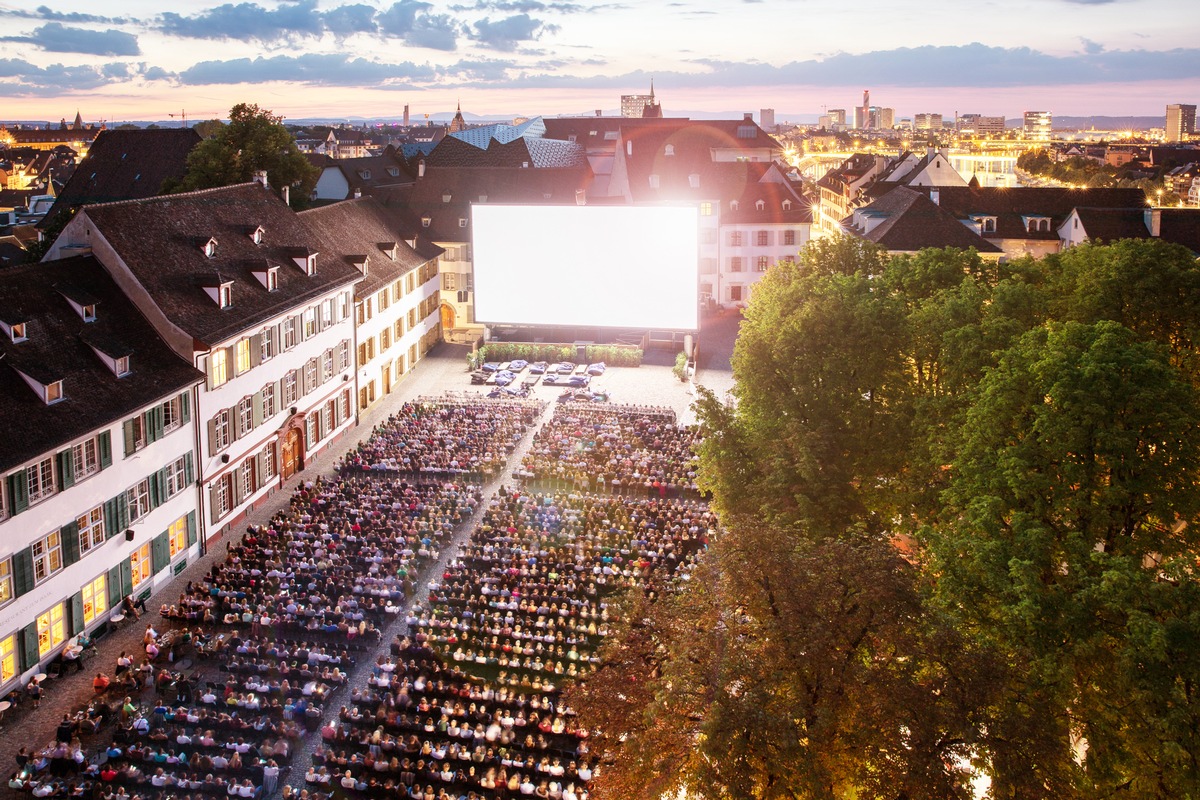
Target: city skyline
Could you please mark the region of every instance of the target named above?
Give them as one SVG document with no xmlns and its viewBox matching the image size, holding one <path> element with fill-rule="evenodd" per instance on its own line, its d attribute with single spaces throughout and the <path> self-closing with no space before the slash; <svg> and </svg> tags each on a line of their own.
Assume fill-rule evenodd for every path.
<svg viewBox="0 0 1200 800">
<path fill-rule="evenodd" d="M 590 113 L 618 108 L 620 94 L 645 93 L 652 79 L 666 113 L 738 113 L 773 106 L 779 119 L 854 106 L 869 87 L 873 103 L 896 109 L 898 118 L 921 112 L 994 114 L 1013 118 L 1032 108 L 1070 116 L 1161 116 L 1167 103 L 1192 102 L 1200 74 L 1199 21 L 1184 0 L 1032 0 L 979 3 L 965 16 L 961 5 L 944 0 L 926 6 L 921 15 L 899 16 L 892 5 L 870 0 L 849 7 L 770 0 L 709 3 L 587 2 L 532 0 L 475 0 L 436 6 L 421 0 L 375 3 L 335 0 L 268 1 L 219 4 L 192 0 L 167 13 L 145 0 L 123 0 L 103 16 L 79 0 L 67 0 L 29 10 L 0 5 L 6 35 L 0 37 L 0 91 L 6 119 L 68 119 L 79 109 L 87 120 L 162 119 L 185 110 L 191 120 L 222 116 L 237 102 L 254 102 L 289 118 L 320 116 L 398 117 L 407 103 L 415 120 L 461 105 L 478 116 Z"/>
</svg>

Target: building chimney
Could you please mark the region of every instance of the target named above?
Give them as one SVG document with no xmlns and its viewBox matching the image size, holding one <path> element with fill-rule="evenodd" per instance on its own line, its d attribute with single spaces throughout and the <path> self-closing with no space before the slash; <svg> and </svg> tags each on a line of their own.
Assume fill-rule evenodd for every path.
<svg viewBox="0 0 1200 800">
<path fill-rule="evenodd" d="M 940 205 L 940 190 L 936 188 L 931 188 L 930 191 L 929 196 L 932 202 L 936 205 Z"/>
<path fill-rule="evenodd" d="M 423 178 L 425 175 L 426 164 L 424 159 L 420 159 L 418 163 L 418 178 Z"/>
<path fill-rule="evenodd" d="M 575 200 L 577 205 L 582 206 L 586 205 L 586 193 L 584 189 L 576 189 L 575 194 Z"/>
<path fill-rule="evenodd" d="M 361 199 L 362 195 L 361 189 L 357 188 L 356 188 L 353 195 L 354 199 Z"/>
<path fill-rule="evenodd" d="M 290 187 L 285 185 L 281 190 L 281 198 L 285 204 L 290 205 Z"/>
<path fill-rule="evenodd" d="M 626 142 L 626 147 L 627 155 L 630 156 L 632 155 L 633 145 L 632 140 Z"/>
<path fill-rule="evenodd" d="M 595 112 L 595 116 L 597 117 L 601 117 L 602 115 L 602 109 L 596 109 Z"/>
<path fill-rule="evenodd" d="M 253 180 L 261 184 L 264 188 L 268 188 L 269 184 L 268 183 L 267 171 L 263 170 L 259 170 L 254 173 Z"/>
<path fill-rule="evenodd" d="M 1157 208 L 1149 208 L 1144 211 L 1144 222 L 1150 236 L 1156 238 L 1161 238 L 1161 209 Z"/>
<path fill-rule="evenodd" d="M 748 122 L 753 121 L 753 112 L 744 112 L 743 120 Z"/>
</svg>

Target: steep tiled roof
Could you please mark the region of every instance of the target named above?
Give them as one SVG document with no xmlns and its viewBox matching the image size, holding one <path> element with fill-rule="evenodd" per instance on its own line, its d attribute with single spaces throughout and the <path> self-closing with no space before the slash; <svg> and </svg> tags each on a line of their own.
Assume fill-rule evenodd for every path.
<svg viewBox="0 0 1200 800">
<path fill-rule="evenodd" d="M 927 195 L 932 191 L 938 192 L 938 204 L 959 219 L 968 219 L 974 216 L 996 216 L 996 232 L 987 234 L 988 239 L 1035 239 L 1054 240 L 1058 238 L 1057 229 L 1075 207 L 1109 208 L 1140 207 L 1145 205 L 1145 194 L 1139 189 L 1101 188 L 1076 189 L 1061 187 L 967 187 L 916 188 Z M 1042 216 L 1051 218 L 1049 230 L 1029 232 L 1025 220 L 1031 216 Z"/>
<path fill-rule="evenodd" d="M 354 267 L 322 252 L 322 242 L 293 210 L 257 182 L 215 189 L 128 202 L 83 207 L 82 211 L 123 260 L 168 319 L 191 336 L 209 344 L 219 342 L 335 288 L 352 284 L 362 276 Z M 233 279 L 233 306 L 222 310 L 201 288 L 204 279 L 216 272 Z M 279 289 L 270 293 L 252 275 L 249 267 L 265 259 L 279 267 Z M 315 275 L 307 276 L 292 259 L 299 250 L 317 253 Z M 201 248 L 211 237 L 218 241 L 214 257 L 207 257 Z M 254 244 L 250 234 L 260 225 L 265 231 L 262 244 Z"/>
<path fill-rule="evenodd" d="M 546 127 L 541 117 L 535 117 L 522 123 L 515 125 L 500 123 L 470 128 L 450 133 L 449 136 L 460 140 L 481 149 L 487 149 L 493 140 L 502 144 L 506 144 L 520 138 L 539 137 L 545 135 Z"/>
<path fill-rule="evenodd" d="M 7 470 L 41 454 L 51 452 L 101 426 L 127 417 L 139 408 L 198 383 L 203 375 L 169 348 L 98 263 L 90 257 L 73 258 L 20 266 L 0 271 L 0 321 L 26 323 L 27 341 L 16 343 L 0 331 L 0 452 L 0 471 Z M 13 368 L 46 380 L 63 380 L 63 400 L 47 406 Z M 87 324 L 59 291 L 67 283 L 96 300 L 96 320 Z M 130 374 L 118 378 L 92 349 L 130 355 Z"/>
<path fill-rule="evenodd" d="M 363 299 L 428 261 L 429 257 L 420 255 L 405 243 L 407 233 L 397 214 L 386 209 L 371 197 L 345 201 L 300 213 L 301 220 L 308 225 L 321 237 L 330 256 L 345 263 L 352 263 L 356 257 L 367 256 L 367 274 L 355 287 L 356 298 Z M 395 259 L 388 253 L 394 249 Z"/>
<path fill-rule="evenodd" d="M 1094 241 L 1112 242 L 1122 239 L 1137 239 L 1150 237 L 1145 222 L 1145 209 L 1135 208 L 1116 209 L 1112 208 L 1090 208 L 1083 207 L 1075 209 L 1088 238 Z"/>
<path fill-rule="evenodd" d="M 1184 246 L 1200 257 L 1200 209 L 1196 208 L 1161 209 L 1160 236 L 1163 240 Z"/>
<path fill-rule="evenodd" d="M 902 185 L 862 209 L 843 222 L 843 227 L 850 233 L 881 245 L 892 251 L 911 252 L 926 248 L 974 248 L 982 253 L 998 253 L 1000 248 L 976 234 L 945 209 L 932 202 L 927 195 Z M 868 230 L 866 225 L 855 225 L 859 221 L 868 219 L 881 220 Z"/>
<path fill-rule="evenodd" d="M 813 219 L 812 208 L 809 201 L 796 193 L 790 185 L 773 182 L 758 182 L 747 185 L 742 195 L 738 200 L 738 211 L 722 211 L 721 224 L 800 224 L 811 223 Z M 761 201 L 762 209 L 757 207 Z M 785 203 L 790 207 L 785 209 Z"/>
<path fill-rule="evenodd" d="M 585 165 L 579 168 L 563 169 L 475 169 L 438 167 L 427 167 L 425 176 L 412 185 L 376 195 L 388 208 L 396 210 L 406 228 L 437 242 L 470 242 L 470 205 L 475 202 L 509 203 L 539 203 L 568 204 L 576 202 L 576 190 L 586 190 L 592 177 L 590 169 Z M 427 218 L 430 223 L 426 226 L 422 221 Z M 466 225 L 460 225 L 460 220 L 466 220 Z"/>
<path fill-rule="evenodd" d="M 114 130 L 102 132 L 97 138 L 87 156 L 78 166 L 39 227 L 45 229 L 84 204 L 139 199 L 159 194 L 164 180 L 181 178 L 185 174 L 187 156 L 202 139 L 193 129 L 177 129 L 151 130 Z"/>
</svg>

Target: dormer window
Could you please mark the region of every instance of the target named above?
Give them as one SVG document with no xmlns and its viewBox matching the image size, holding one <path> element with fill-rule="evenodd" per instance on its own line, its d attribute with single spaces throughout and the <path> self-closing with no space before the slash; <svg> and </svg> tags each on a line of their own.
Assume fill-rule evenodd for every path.
<svg viewBox="0 0 1200 800">
<path fill-rule="evenodd" d="M 58 380 L 45 385 L 44 390 L 44 398 L 47 405 L 53 404 L 60 401 L 64 398 L 63 391 L 63 380 Z"/>
<path fill-rule="evenodd" d="M 1051 228 L 1051 221 L 1049 217 L 1037 216 L 1029 216 L 1025 217 L 1026 229 L 1028 233 L 1043 232 L 1049 232 Z"/>
<path fill-rule="evenodd" d="M 316 260 L 317 252 L 311 250 L 307 248 L 299 248 L 292 251 L 292 260 L 306 275 L 311 276 L 316 275 Z"/>
<path fill-rule="evenodd" d="M 790 211 L 792 207 L 792 202 L 789 198 L 782 201 L 782 209 L 785 211 Z"/>
<path fill-rule="evenodd" d="M 371 180 L 371 171 L 368 169 L 361 169 L 360 172 L 360 177 L 364 180 Z"/>
<path fill-rule="evenodd" d="M 650 188 L 655 189 L 660 188 L 660 179 L 658 174 L 649 174 L 649 184 Z"/>
<path fill-rule="evenodd" d="M 674 156 L 675 152 L 673 144 L 666 144 L 664 147 L 664 156 Z"/>
<path fill-rule="evenodd" d="M 467 219 L 465 218 L 459 218 L 458 222 L 460 228 L 464 228 L 467 227 Z"/>
<path fill-rule="evenodd" d="M 379 245 L 380 250 L 392 261 L 396 260 L 398 253 L 398 245 L 394 242 L 384 242 Z"/>
<path fill-rule="evenodd" d="M 83 305 L 81 309 L 81 315 L 84 322 L 94 322 L 96 319 L 96 306 L 93 304 Z"/>
<path fill-rule="evenodd" d="M 755 207 L 757 211 L 765 211 L 765 200 L 760 199 L 755 202 Z"/>
<path fill-rule="evenodd" d="M 398 167 L 388 167 L 387 171 L 390 177 L 399 177 L 399 171 Z"/>
<path fill-rule="evenodd" d="M 128 356 L 124 356 L 115 360 L 114 365 L 114 372 L 119 378 L 130 373 L 130 359 Z"/>
<path fill-rule="evenodd" d="M 27 338 L 27 323 L 23 322 L 9 323 L 0 321 L 0 326 L 9 336 L 13 343 L 24 342 Z"/>
<path fill-rule="evenodd" d="M 265 231 L 262 226 L 257 226 L 250 234 L 250 238 L 255 245 L 260 245 L 263 243 Z"/>
<path fill-rule="evenodd" d="M 352 255 L 348 257 L 351 264 L 363 275 L 367 275 L 368 269 L 368 262 L 369 260 L 367 255 Z"/>
<path fill-rule="evenodd" d="M 696 173 L 691 173 L 688 177 L 689 187 L 693 189 L 697 189 L 700 188 L 700 174 Z"/>
<path fill-rule="evenodd" d="M 227 282 L 221 284 L 218 288 L 218 303 L 221 309 L 232 307 L 232 283 Z"/>
<path fill-rule="evenodd" d="M 80 316 L 84 322 L 94 322 L 96 318 L 96 307 L 99 301 L 92 295 L 84 290 L 69 284 L 56 284 L 54 288 L 65 298 Z"/>
<path fill-rule="evenodd" d="M 736 212 L 739 208 L 739 201 L 735 200 L 730 201 L 730 210 Z"/>
<path fill-rule="evenodd" d="M 217 248 L 217 241 L 215 238 L 211 238 L 202 245 L 202 251 L 206 257 L 211 258 L 215 256 Z"/>
<path fill-rule="evenodd" d="M 422 227 L 428 228 L 431 224 L 431 217 L 427 216 L 422 216 L 421 221 Z"/>
<path fill-rule="evenodd" d="M 488 195 L 482 193 L 479 197 L 479 202 L 482 203 L 486 203 L 488 199 Z"/>
<path fill-rule="evenodd" d="M 270 292 L 276 291 L 279 287 L 279 267 L 276 265 L 272 265 L 264 260 L 257 263 L 251 269 L 251 273 L 266 290 Z"/>
<path fill-rule="evenodd" d="M 452 196 L 451 194 L 447 193 L 448 194 L 443 194 L 442 197 L 443 203 L 450 203 Z"/>
</svg>

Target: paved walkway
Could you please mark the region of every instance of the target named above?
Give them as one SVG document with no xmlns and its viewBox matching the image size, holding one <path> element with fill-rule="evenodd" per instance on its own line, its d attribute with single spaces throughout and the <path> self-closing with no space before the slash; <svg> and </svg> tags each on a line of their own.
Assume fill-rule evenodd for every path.
<svg viewBox="0 0 1200 800">
<path fill-rule="evenodd" d="M 286 506 L 297 487 L 319 475 L 329 475 L 342 455 L 370 436 L 374 428 L 406 401 L 450 392 L 478 396 L 481 387 L 470 387 L 466 374 L 466 346 L 440 344 L 385 398 L 361 417 L 358 426 L 343 436 L 268 499 L 260 504 L 237 529 L 211 545 L 207 554 L 191 563 L 153 596 L 141 620 L 129 619 L 98 642 L 99 655 L 89 660 L 84 670 L 47 680 L 40 708 L 33 711 L 26 701 L 16 717 L 0 721 L 0 765 L 8 772 L 15 768 L 15 757 L 20 746 L 35 751 L 54 739 L 55 729 L 62 716 L 86 705 L 93 696 L 91 680 L 98 670 L 112 676 L 121 650 L 134 655 L 137 663 L 143 651 L 141 642 L 147 623 L 162 631 L 174 625 L 160 616 L 158 606 L 177 598 L 191 581 L 201 581 L 215 561 L 224 557 L 228 543 L 239 540 L 246 526 L 266 524 L 277 511 Z M 644 366 L 634 369 L 613 369 L 594 384 L 611 392 L 613 401 L 674 408 L 681 422 L 692 421 L 690 389 L 675 378 L 668 367 Z M 549 402 L 545 414 L 527 432 L 502 473 L 483 487 L 483 498 L 474 517 L 459 528 L 451 542 L 442 548 L 439 559 L 423 570 L 408 605 L 426 596 L 430 576 L 439 576 L 478 523 L 490 499 L 502 484 L 512 483 L 512 473 L 532 441 L 533 434 L 552 413 L 559 388 L 538 386 L 533 394 Z M 703 350 L 698 380 L 722 395 L 733 385 L 727 366 L 738 315 L 728 313 L 713 320 L 713 336 L 706 340 L 708 359 Z M 334 693 L 326 705 L 327 714 L 336 714 L 352 687 L 363 685 L 377 654 L 387 653 L 392 638 L 404 628 L 404 612 L 384 630 L 376 652 L 362 652 L 348 682 Z M 307 733 L 298 744 L 285 783 L 300 786 L 320 735 Z M 142 693 L 147 702 L 154 698 L 153 688 Z M 195 667 L 200 674 L 207 671 L 202 662 Z M 96 741 L 85 743 L 85 749 L 94 750 Z M 109 735 L 105 730 L 96 739 Z"/>
</svg>

